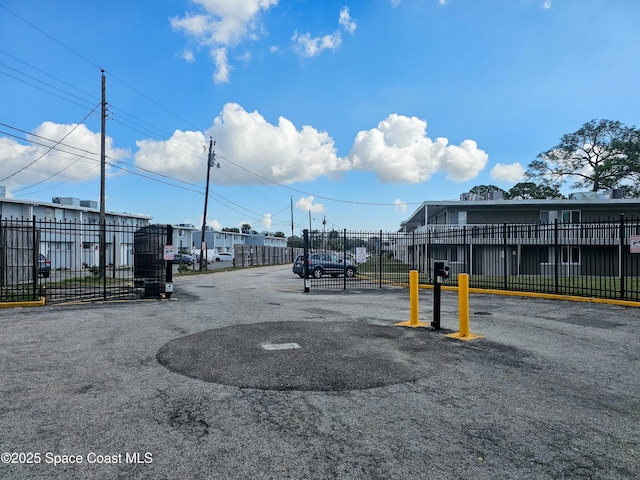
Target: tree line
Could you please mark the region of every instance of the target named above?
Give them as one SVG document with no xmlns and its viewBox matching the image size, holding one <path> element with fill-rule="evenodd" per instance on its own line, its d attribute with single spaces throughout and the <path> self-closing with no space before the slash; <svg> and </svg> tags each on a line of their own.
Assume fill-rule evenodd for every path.
<svg viewBox="0 0 640 480">
<path fill-rule="evenodd" d="M 560 192 L 561 187 L 568 184 L 571 189 L 582 189 L 596 192 L 604 190 L 622 189 L 625 197 L 640 198 L 640 129 L 623 125 L 620 121 L 604 120 L 594 120 L 586 123 L 575 132 L 563 135 L 557 145 L 539 154 L 528 166 L 525 176 L 526 181 L 516 184 L 507 192 L 492 185 L 473 187 L 478 191 L 470 193 L 483 193 L 487 187 L 502 192 L 505 199 L 528 199 L 565 198 Z"/>
</svg>

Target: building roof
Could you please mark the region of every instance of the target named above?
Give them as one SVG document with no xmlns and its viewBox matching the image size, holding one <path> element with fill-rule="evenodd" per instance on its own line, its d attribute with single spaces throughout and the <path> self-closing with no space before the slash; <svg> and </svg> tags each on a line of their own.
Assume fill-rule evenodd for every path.
<svg viewBox="0 0 640 480">
<path fill-rule="evenodd" d="M 401 224 L 402 230 L 409 231 L 425 224 L 425 219 L 430 219 L 448 210 L 467 211 L 498 210 L 521 211 L 533 208 L 544 210 L 563 209 L 580 209 L 589 208 L 595 210 L 601 210 L 609 214 L 623 214 L 628 208 L 640 209 L 640 198 L 611 199 L 593 198 L 570 198 L 568 199 L 538 199 L 516 200 L 457 200 L 425 201 Z"/>
<path fill-rule="evenodd" d="M 37 207 L 40 206 L 85 212 L 100 213 L 100 209 L 79 205 L 74 205 L 52 202 L 47 202 L 31 200 L 24 200 L 2 197 L 4 198 L 0 198 L 0 203 L 7 203 L 18 204 Z M 154 217 L 144 214 L 136 214 L 129 212 L 121 212 L 105 211 L 106 216 L 107 215 L 134 218 L 150 220 Z"/>
</svg>

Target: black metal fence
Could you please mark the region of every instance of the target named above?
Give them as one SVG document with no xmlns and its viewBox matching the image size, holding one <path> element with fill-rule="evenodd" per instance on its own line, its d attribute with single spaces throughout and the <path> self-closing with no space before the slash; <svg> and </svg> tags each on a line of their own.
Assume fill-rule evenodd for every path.
<svg viewBox="0 0 640 480">
<path fill-rule="evenodd" d="M 391 284 L 407 284 L 409 270 L 418 270 L 421 284 L 432 283 L 433 262 L 444 262 L 450 276 L 444 284 L 457 285 L 458 273 L 469 273 L 471 288 L 493 289 L 640 301 L 640 220 L 622 218 L 618 220 L 575 224 L 554 223 L 549 224 L 445 225 L 430 225 L 413 232 L 309 232 L 307 246 L 310 253 L 328 253 L 353 263 L 357 273 L 354 277 L 321 275 L 315 278 L 310 274 L 310 288 L 347 288 L 380 287 Z"/>
<path fill-rule="evenodd" d="M 164 278 L 165 264 L 162 260 L 162 247 L 166 239 L 166 226 L 139 227 L 124 220 L 119 223 L 103 224 L 99 222 L 57 221 L 0 217 L 0 302 L 33 301 L 44 297 L 48 303 L 75 300 L 109 300 L 144 296 L 149 280 Z M 147 255 L 145 259 L 136 258 L 136 250 Z M 145 229 L 154 229 L 152 238 Z M 146 248 L 139 242 L 144 238 Z M 104 250 L 101 263 L 101 245 Z"/>
</svg>

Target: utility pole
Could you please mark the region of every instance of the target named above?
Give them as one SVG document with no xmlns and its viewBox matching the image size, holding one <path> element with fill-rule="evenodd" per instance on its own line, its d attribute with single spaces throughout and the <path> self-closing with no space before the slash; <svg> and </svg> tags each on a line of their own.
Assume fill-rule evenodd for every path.
<svg viewBox="0 0 640 480">
<path fill-rule="evenodd" d="M 100 224 L 99 247 L 99 274 L 104 283 L 104 290 L 106 295 L 106 225 L 105 202 L 105 180 L 106 158 L 106 148 L 105 144 L 106 132 L 106 117 L 107 113 L 106 102 L 106 82 L 105 71 L 101 69 L 101 90 L 102 94 L 101 105 L 101 148 L 100 191 Z"/>
<path fill-rule="evenodd" d="M 291 203 L 290 207 L 291 213 L 291 262 L 293 262 L 295 258 L 294 253 L 294 220 L 293 205 L 293 201 L 291 196 L 290 204 Z"/>
<path fill-rule="evenodd" d="M 202 231 L 201 245 L 200 252 L 200 270 L 203 271 L 203 266 L 205 251 L 205 247 L 206 243 L 205 240 L 207 211 L 209 191 L 210 170 L 212 166 L 217 166 L 215 167 L 220 168 L 220 164 L 215 162 L 215 153 L 213 147 L 215 143 L 210 136 L 210 141 L 207 168 L 206 185 L 205 198 Z"/>
</svg>

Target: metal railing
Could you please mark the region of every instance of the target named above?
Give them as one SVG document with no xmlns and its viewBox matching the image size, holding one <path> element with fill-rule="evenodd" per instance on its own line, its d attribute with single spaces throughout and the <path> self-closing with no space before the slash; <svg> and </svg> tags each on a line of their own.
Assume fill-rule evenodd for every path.
<svg viewBox="0 0 640 480">
<path fill-rule="evenodd" d="M 134 266 L 135 243 L 140 234 L 140 226 L 123 223 L 102 224 L 98 222 L 60 221 L 0 217 L 0 302 L 32 301 L 46 298 L 47 302 L 106 300 L 128 298 L 138 298 L 144 291 L 146 278 L 137 278 Z M 147 277 L 162 273 L 165 265 L 162 259 L 162 241 L 149 252 L 154 259 L 146 259 L 142 269 L 138 266 L 138 277 L 142 273 Z M 100 265 L 100 236 L 104 236 L 106 262 L 101 270 Z"/>
<path fill-rule="evenodd" d="M 469 273 L 470 287 L 640 301 L 640 248 L 640 220 L 621 218 L 615 221 L 569 224 L 556 223 L 545 225 L 534 224 L 456 225 L 430 225 L 412 232 L 309 232 L 308 251 L 335 253 L 355 261 L 357 275 L 347 282 L 337 277 L 322 276 L 310 279 L 312 288 L 355 288 L 408 283 L 408 271 L 417 269 L 421 284 L 432 283 L 433 262 L 444 261 L 450 275 L 445 284 L 456 285 L 458 273 Z"/>
</svg>

